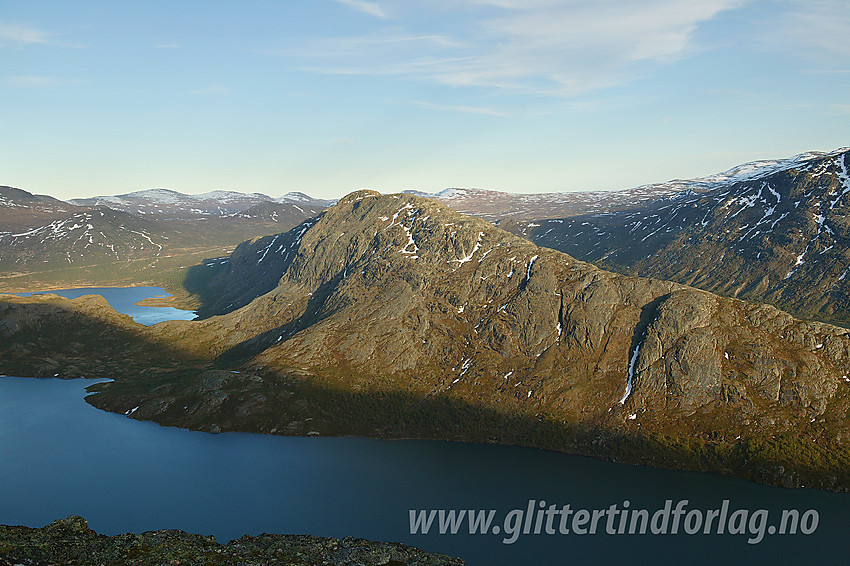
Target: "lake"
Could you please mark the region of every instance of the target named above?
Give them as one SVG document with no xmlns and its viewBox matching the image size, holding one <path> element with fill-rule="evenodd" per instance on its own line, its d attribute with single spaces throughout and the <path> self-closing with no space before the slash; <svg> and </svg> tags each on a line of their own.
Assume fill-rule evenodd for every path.
<svg viewBox="0 0 850 566">
<path fill-rule="evenodd" d="M 67 289 L 28 293 L 18 293 L 19 296 L 29 296 L 35 294 L 53 293 L 69 299 L 77 298 L 84 295 L 97 294 L 103 296 L 116 311 L 132 316 L 135 321 L 144 325 L 152 325 L 167 320 L 193 320 L 196 316 L 196 312 L 178 309 L 171 307 L 153 307 L 141 306 L 134 304 L 149 297 L 166 297 L 171 295 L 160 287 L 118 287 L 96 288 L 85 288 Z"/>
<path fill-rule="evenodd" d="M 850 549 L 850 495 L 810 490 L 786 490 L 715 475 L 622 465 L 547 451 L 517 447 L 418 440 L 389 441 L 360 438 L 283 437 L 243 433 L 210 434 L 166 427 L 98 410 L 84 402 L 85 387 L 97 381 L 1 377 L 0 382 L 0 524 L 43 525 L 72 514 L 84 516 L 96 531 L 106 534 L 169 528 L 214 535 L 222 542 L 247 534 L 270 532 L 399 541 L 431 551 L 460 556 L 472 565 L 623 563 L 630 564 L 797 564 L 844 564 Z M 705 514 L 728 507 L 726 533 L 686 534 L 688 515 L 680 516 L 679 534 L 627 534 L 606 534 L 606 518 L 599 518 L 597 534 L 579 534 L 593 510 L 623 509 L 628 499 L 630 511 L 644 510 L 651 519 L 666 505 L 688 500 L 685 510 Z M 438 514 L 428 535 L 410 533 L 410 510 L 494 510 L 494 520 L 487 534 L 470 535 L 467 522 L 454 534 L 438 534 Z M 799 516 L 818 517 L 812 534 L 769 534 L 768 526 L 778 526 L 783 509 L 796 510 Z M 570 534 L 559 534 L 559 521 L 550 523 L 556 534 L 546 534 L 546 511 L 552 505 L 569 507 L 583 521 L 566 523 Z M 750 517 L 736 523 L 730 517 L 738 510 L 747 510 Z M 728 528 L 743 525 L 741 534 L 729 534 Z M 518 515 L 533 510 L 528 524 Z"/>
<path fill-rule="evenodd" d="M 168 528 L 215 535 L 219 541 L 265 532 L 361 537 L 402 542 L 430 550 L 460 556 L 473 565 L 600 563 L 619 561 L 636 564 L 794 563 L 838 564 L 831 556 L 845 557 L 850 549 L 846 528 L 850 523 L 850 496 L 810 490 L 786 490 L 718 476 L 635 467 L 527 448 L 417 440 L 391 441 L 356 438 L 294 438 L 242 433 L 210 434 L 160 426 L 95 409 L 83 401 L 84 388 L 95 381 L 0 377 L 0 523 L 40 526 L 71 514 L 83 515 L 96 531 L 107 534 Z M 759 544 L 747 544 L 748 535 L 608 535 L 544 534 L 519 536 L 515 544 L 504 544 L 504 534 L 469 535 L 466 524 L 458 534 L 410 534 L 409 509 L 495 509 L 498 523 L 513 509 L 526 509 L 529 499 L 587 509 L 604 509 L 628 499 L 632 508 L 660 509 L 669 500 L 689 499 L 688 509 L 715 509 L 727 498 L 731 509 L 767 509 L 778 517 L 781 509 L 817 510 L 820 522 L 812 535 L 765 536 Z"/>
</svg>

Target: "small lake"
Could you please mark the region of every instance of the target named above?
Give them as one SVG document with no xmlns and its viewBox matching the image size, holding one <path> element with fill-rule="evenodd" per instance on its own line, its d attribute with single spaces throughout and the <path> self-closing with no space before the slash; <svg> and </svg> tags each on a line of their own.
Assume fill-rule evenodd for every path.
<svg viewBox="0 0 850 566">
<path fill-rule="evenodd" d="M 460 556 L 472 565 L 581 564 L 622 562 L 628 564 L 844 564 L 850 549 L 850 495 L 806 490 L 786 490 L 718 476 L 620 465 L 591 459 L 526 448 L 431 441 L 387 441 L 358 438 L 292 438 L 242 433 L 211 434 L 168 428 L 95 409 L 82 400 L 92 380 L 63 380 L 0 377 L 0 523 L 39 526 L 74 513 L 86 517 L 94 530 L 106 534 L 169 528 L 214 535 L 220 541 L 267 532 L 361 537 L 402 542 L 429 550 Z M 731 509 L 769 510 L 772 524 L 782 509 L 817 510 L 820 522 L 812 535 L 765 536 L 759 544 L 747 544 L 748 535 L 607 535 L 603 524 L 597 535 L 526 534 L 507 546 L 503 534 L 469 535 L 466 523 L 457 534 L 410 535 L 409 509 L 495 509 L 498 525 L 514 509 L 526 509 L 529 499 L 580 509 L 604 509 L 629 499 L 632 509 L 661 510 L 667 501 L 689 500 L 688 509 L 717 509 L 728 498 Z"/>
<path fill-rule="evenodd" d="M 116 311 L 130 315 L 138 323 L 149 326 L 167 320 L 192 320 L 197 317 L 194 311 L 183 310 L 171 307 L 154 307 L 140 306 L 135 303 L 147 298 L 156 297 L 167 297 L 171 295 L 160 287 L 117 287 L 97 288 L 86 288 L 67 289 L 28 293 L 18 293 L 19 296 L 29 296 L 35 294 L 53 293 L 69 299 L 73 299 L 85 295 L 95 294 L 103 296 Z"/>
</svg>

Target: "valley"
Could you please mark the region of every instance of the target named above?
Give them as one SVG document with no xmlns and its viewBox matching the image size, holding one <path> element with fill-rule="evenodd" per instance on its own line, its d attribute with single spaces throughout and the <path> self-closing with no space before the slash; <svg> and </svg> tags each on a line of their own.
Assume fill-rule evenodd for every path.
<svg viewBox="0 0 850 566">
<path fill-rule="evenodd" d="M 183 289 L 184 271 L 208 259 L 227 255 L 242 241 L 287 229 L 318 213 L 331 202 L 292 192 L 277 199 L 262 195 L 219 191 L 201 195 L 187 195 L 163 189 L 136 192 L 116 197 L 97 197 L 64 202 L 9 187 L 0 187 L 0 290 L 9 292 L 92 286 L 149 284 L 165 286 L 173 295 L 175 303 L 190 308 L 199 304 Z"/>
</svg>

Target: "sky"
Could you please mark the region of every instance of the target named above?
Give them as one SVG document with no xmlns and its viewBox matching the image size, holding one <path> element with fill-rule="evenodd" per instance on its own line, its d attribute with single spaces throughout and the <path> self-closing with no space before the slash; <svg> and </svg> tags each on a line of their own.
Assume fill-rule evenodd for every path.
<svg viewBox="0 0 850 566">
<path fill-rule="evenodd" d="M 401 0 L 92 1 L 0 0 L 0 184 L 66 199 L 165 187 L 190 194 L 225 189 L 279 196 L 292 190 L 330 199 L 364 187 L 387 193 L 408 189 L 435 192 L 448 187 L 470 187 L 523 193 L 617 189 L 713 174 L 747 161 L 788 157 L 811 150 L 828 151 L 850 145 L 850 2 L 843 0 Z"/>
</svg>

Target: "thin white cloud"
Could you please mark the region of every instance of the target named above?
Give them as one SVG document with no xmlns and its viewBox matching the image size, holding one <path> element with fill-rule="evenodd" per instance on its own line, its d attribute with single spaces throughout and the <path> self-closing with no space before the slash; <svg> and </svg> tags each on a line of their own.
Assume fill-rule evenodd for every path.
<svg viewBox="0 0 850 566">
<path fill-rule="evenodd" d="M 400 74 L 449 85 L 508 89 L 521 92 L 565 96 L 571 96 L 626 82 L 647 65 L 670 64 L 698 50 L 694 37 L 698 28 L 721 13 L 741 6 L 749 0 L 633 0 L 626 2 L 615 0 L 466 0 L 410 0 L 407 13 L 397 14 L 407 26 L 381 30 L 360 37 L 326 38 L 276 53 L 300 60 L 302 69 L 339 74 Z M 441 11 L 439 18 L 415 17 Z M 439 22 L 424 30 L 421 21 Z M 458 39 L 458 29 L 463 29 L 463 39 Z"/>
<path fill-rule="evenodd" d="M 5 78 L 4 83 L 6 86 L 20 88 L 32 88 L 53 87 L 77 84 L 85 82 L 77 79 L 63 79 L 55 77 L 26 75 L 19 75 L 15 76 L 9 76 Z"/>
<path fill-rule="evenodd" d="M 779 13 L 768 19 L 763 28 L 763 37 L 771 47 L 777 48 L 809 58 L 820 64 L 841 64 L 846 67 L 850 62 L 850 3 L 845 0 L 794 0 L 792 9 Z"/>
<path fill-rule="evenodd" d="M 339 3 L 346 5 L 354 9 L 374 16 L 383 19 L 387 19 L 389 16 L 380 6 L 377 2 L 371 2 L 363 0 L 333 0 Z"/>
<path fill-rule="evenodd" d="M 182 46 L 176 43 L 158 43 L 154 45 L 156 49 L 177 49 L 181 47 Z"/>
<path fill-rule="evenodd" d="M 4 22 L 0 22 L 0 43 L 10 43 L 20 46 L 37 44 L 79 48 L 81 45 L 59 41 L 57 38 L 57 34 L 22 24 L 16 24 Z"/>
<path fill-rule="evenodd" d="M 618 84 L 628 79 L 635 66 L 644 63 L 669 63 L 685 57 L 693 47 L 693 34 L 700 24 L 711 19 L 721 12 L 742 5 L 739 0 L 642 0 L 625 3 L 607 0 L 592 2 L 535 2 L 531 9 L 518 2 L 488 2 L 511 10 L 509 14 L 484 21 L 481 25 L 494 47 L 479 54 L 470 61 L 436 77 L 444 83 L 459 85 L 492 86 L 564 94 L 574 94 Z"/>
<path fill-rule="evenodd" d="M 381 76 L 404 75 L 412 77 L 433 77 L 443 66 L 453 64 L 463 60 L 461 59 L 435 59 L 427 58 L 420 60 L 399 62 L 395 64 L 385 63 L 376 63 L 370 66 L 366 65 L 341 65 L 336 67 L 306 66 L 299 67 L 299 70 L 325 74 L 360 76 Z"/>
<path fill-rule="evenodd" d="M 433 53 L 437 50 L 449 48 L 461 48 L 466 46 L 465 42 L 458 41 L 444 34 L 409 34 L 398 28 L 388 28 L 368 35 L 353 37 L 320 38 L 301 40 L 297 46 L 263 50 L 258 51 L 259 53 L 303 59 L 348 59 L 371 63 L 384 61 L 390 58 L 404 59 Z"/>
<path fill-rule="evenodd" d="M 19 44 L 46 44 L 50 42 L 52 36 L 49 32 L 24 25 L 0 22 L 0 40 L 8 41 Z"/>
<path fill-rule="evenodd" d="M 369 45 L 380 46 L 384 46 L 392 44 L 403 44 L 407 43 L 414 44 L 430 45 L 441 47 L 463 47 L 467 44 L 463 42 L 455 40 L 445 35 L 435 34 L 429 34 L 413 35 L 401 33 L 395 30 L 391 30 L 378 35 L 367 36 L 354 38 L 348 38 L 343 42 L 350 46 L 355 47 L 359 45 L 365 46 Z"/>
<path fill-rule="evenodd" d="M 444 34 L 409 34 L 398 28 L 389 28 L 364 36 L 336 38 L 319 38 L 299 42 L 299 46 L 260 51 L 265 54 L 286 57 L 298 61 L 297 69 L 324 74 L 353 75 L 392 75 L 433 76 L 445 67 L 462 61 L 466 57 L 446 57 L 441 55 L 448 53 L 461 53 L 467 45 Z"/>
</svg>

